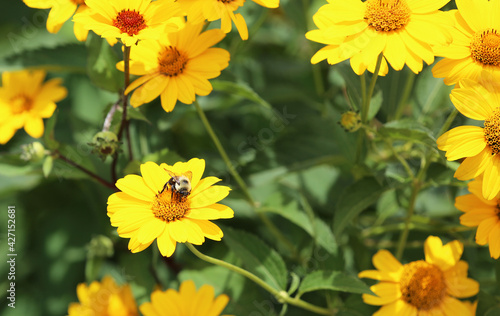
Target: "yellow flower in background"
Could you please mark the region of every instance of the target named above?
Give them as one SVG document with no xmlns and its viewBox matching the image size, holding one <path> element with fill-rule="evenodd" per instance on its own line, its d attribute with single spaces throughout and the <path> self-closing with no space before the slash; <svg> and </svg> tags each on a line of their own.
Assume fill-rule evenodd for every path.
<svg viewBox="0 0 500 316">
<path fill-rule="evenodd" d="M 51 33 L 57 33 L 65 22 L 71 18 L 75 12 L 85 12 L 88 8 L 85 4 L 85 0 L 22 0 L 28 7 L 42 9 L 51 9 L 47 19 L 47 30 Z M 76 38 L 80 41 L 85 41 L 89 30 L 82 29 L 82 25 L 77 25 L 75 22 L 74 31 Z"/>
<path fill-rule="evenodd" d="M 458 11 L 454 12 L 455 27 L 451 30 L 453 38 L 453 42 L 449 46 L 435 47 L 435 51 L 436 55 L 446 57 L 434 66 L 432 70 L 434 77 L 440 78 L 444 78 L 444 84 L 451 85 L 458 83 L 460 79 L 467 78 L 480 81 L 483 75 L 488 74 L 500 79 L 500 22 L 500 0 L 456 0 Z"/>
<path fill-rule="evenodd" d="M 229 194 L 230 187 L 213 185 L 221 180 L 215 177 L 201 178 L 205 168 L 205 160 L 194 158 L 186 163 L 179 162 L 171 166 L 163 163 L 159 166 L 151 161 L 141 165 L 141 171 L 142 177 L 137 175 L 128 175 L 117 181 L 116 185 L 121 191 L 111 195 L 108 200 L 108 213 L 112 226 L 118 227 L 117 231 L 120 237 L 130 238 L 129 249 L 134 253 L 144 250 L 156 239 L 159 250 L 163 256 L 170 256 L 174 253 L 177 243 L 187 242 L 198 245 L 202 244 L 206 238 L 219 241 L 223 236 L 221 229 L 210 221 L 223 218 L 231 218 L 235 215 L 231 208 L 217 203 Z M 177 180 L 177 184 L 166 184 L 170 180 Z M 183 186 L 186 190 L 182 191 Z"/>
<path fill-rule="evenodd" d="M 229 297 L 223 293 L 215 298 L 214 289 L 211 285 L 204 285 L 197 291 L 193 281 L 190 280 L 182 282 L 178 291 L 171 289 L 164 291 L 156 290 L 151 295 L 151 302 L 144 303 L 140 307 L 141 313 L 145 316 L 219 316 L 226 306 L 229 301 Z"/>
<path fill-rule="evenodd" d="M 193 103 L 197 95 L 206 96 L 212 91 L 212 86 L 208 80 L 219 76 L 222 69 L 227 68 L 230 57 L 228 52 L 224 49 L 210 47 L 221 41 L 225 35 L 221 30 L 216 29 L 206 31 L 200 34 L 203 24 L 193 25 L 189 23 L 178 32 L 166 33 L 157 41 L 143 41 L 138 43 L 131 52 L 130 74 L 142 76 L 130 84 L 125 91 L 126 95 L 136 88 L 131 97 L 130 104 L 134 107 L 150 102 L 160 95 L 163 109 L 167 112 L 173 111 L 177 100 L 187 104 Z M 123 61 L 116 66 L 123 71 Z"/>
<path fill-rule="evenodd" d="M 306 39 L 328 45 L 318 51 L 311 59 L 311 63 L 315 64 L 326 59 L 329 64 L 336 64 L 348 59 L 354 72 L 360 76 L 367 70 L 374 73 L 379 54 L 384 53 L 379 75 L 385 75 L 388 71 L 387 61 L 396 70 L 400 70 L 406 65 L 415 73 L 419 73 L 422 69 L 424 60 L 428 65 L 434 63 L 434 54 L 430 45 L 450 43 L 451 39 L 448 30 L 451 26 L 451 19 L 447 13 L 438 10 L 450 1 L 448 0 L 368 0 L 364 2 L 360 0 L 346 0 L 340 1 L 328 0 L 329 4 L 323 5 L 313 17 L 314 22 L 319 29 L 310 31 L 306 35 Z"/>
<path fill-rule="evenodd" d="M 94 281 L 88 286 L 84 283 L 77 285 L 77 295 L 80 303 L 71 303 L 68 309 L 68 316 L 134 316 L 139 315 L 136 304 L 129 285 L 118 286 L 111 277 L 107 276 L 100 282 Z"/>
<path fill-rule="evenodd" d="M 86 0 L 86 3 L 90 10 L 76 14 L 73 19 L 77 23 L 82 24 L 86 29 L 91 30 L 102 37 L 111 40 L 120 39 L 125 46 L 131 46 L 136 44 L 139 40 L 148 39 L 157 39 L 165 32 L 173 31 L 177 29 L 177 25 L 168 21 L 171 18 L 179 15 L 179 7 L 174 0 L 165 0 L 152 2 L 151 0 L 132 0 L 128 1 L 112 0 L 107 1 L 93 0 Z"/>
<path fill-rule="evenodd" d="M 243 6 L 246 0 L 231 0 L 227 1 L 213 0 L 178 0 L 183 14 L 187 15 L 188 21 L 192 23 L 200 23 L 206 20 L 211 22 L 221 19 L 221 28 L 225 33 L 229 33 L 232 29 L 232 23 L 233 21 L 242 39 L 247 41 L 248 37 L 248 29 L 245 21 L 243 17 L 240 13 L 234 13 L 238 8 Z M 277 8 L 279 5 L 279 0 L 255 0 L 253 1 L 260 5 L 269 8 Z"/>
<path fill-rule="evenodd" d="M 470 297 L 476 295 L 479 290 L 479 283 L 467 277 L 468 263 L 459 260 L 463 251 L 463 244 L 456 240 L 443 246 L 441 239 L 434 236 L 429 236 L 424 244 L 425 259 L 411 262 L 403 265 L 388 250 L 379 250 L 373 257 L 373 264 L 378 270 L 367 270 L 359 273 L 358 277 L 374 279 L 380 282 L 370 288 L 377 296 L 363 294 L 363 300 L 366 304 L 382 306 L 374 315 L 379 316 L 410 315 L 432 315 L 461 316 L 474 315 L 470 306 L 457 299 Z"/>
<path fill-rule="evenodd" d="M 482 193 L 484 198 L 489 200 L 494 198 L 500 190 L 500 88 L 496 82 L 483 80 L 482 84 L 469 79 L 463 79 L 460 83 L 460 87 L 452 90 L 450 97 L 457 110 L 467 117 L 476 120 L 484 120 L 484 127 L 474 126 L 461 126 L 454 128 L 440 136 L 437 141 L 438 148 L 446 152 L 446 157 L 449 161 L 465 158 L 456 171 L 454 176 L 460 180 L 470 180 L 483 175 Z"/>
<path fill-rule="evenodd" d="M 67 93 L 67 89 L 61 86 L 62 79 L 58 78 L 51 79 L 44 83 L 43 81 L 46 76 L 46 72 L 42 70 L 31 71 L 25 70 L 14 72 L 6 72 L 2 73 L 2 85 L 0 88 L 0 144 L 5 144 L 11 139 L 17 130 L 23 128 L 31 137 L 38 138 L 42 137 L 44 130 L 44 124 L 42 119 L 51 117 L 56 108 L 56 103 L 66 97 Z"/>
<path fill-rule="evenodd" d="M 460 217 L 461 224 L 470 227 L 477 227 L 476 238 L 476 244 L 483 245 L 489 244 L 489 249 L 491 257 L 497 259 L 500 257 L 500 220 L 499 215 L 500 211 L 499 207 L 500 201 L 500 193 L 492 200 L 485 200 L 482 195 L 482 179 L 478 178 L 468 183 L 468 187 L 471 194 L 460 196 L 456 198 L 455 206 L 461 211 L 466 213 Z"/>
</svg>

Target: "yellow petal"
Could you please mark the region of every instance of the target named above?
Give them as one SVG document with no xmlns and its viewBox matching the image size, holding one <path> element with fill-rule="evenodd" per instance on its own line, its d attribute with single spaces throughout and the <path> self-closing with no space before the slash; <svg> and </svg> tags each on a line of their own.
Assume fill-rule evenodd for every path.
<svg viewBox="0 0 500 316">
<path fill-rule="evenodd" d="M 209 206 L 218 202 L 223 199 L 229 194 L 230 188 L 225 186 L 214 185 L 203 191 L 193 196 L 193 197 L 189 196 L 190 204 L 191 208 L 199 208 Z"/>
<path fill-rule="evenodd" d="M 463 252 L 463 244 L 457 240 L 450 242 L 443 246 L 441 239 L 438 237 L 433 236 L 429 236 L 426 240 L 424 246 L 425 258 L 426 262 L 439 266 L 443 271 L 448 269 L 454 266 L 459 260 Z"/>
<path fill-rule="evenodd" d="M 153 201 L 154 198 L 157 192 L 152 191 L 149 187 L 147 187 L 143 180 L 143 178 L 137 175 L 132 175 L 132 174 L 120 179 L 116 182 L 116 186 L 122 191 L 138 199 L 146 201 Z"/>
<path fill-rule="evenodd" d="M 170 235 L 170 226 L 168 223 L 165 228 L 163 233 L 157 238 L 157 245 L 159 250 L 163 257 L 164 256 L 169 257 L 174 253 L 176 246 L 176 242 Z"/>
<path fill-rule="evenodd" d="M 397 300 L 401 297 L 401 292 L 399 287 L 399 283 L 387 282 L 381 282 L 369 288 L 378 296 L 376 296 L 365 294 L 362 295 L 363 300 L 366 304 L 373 305 L 378 305 L 376 306 L 385 305 L 391 303 Z"/>
</svg>

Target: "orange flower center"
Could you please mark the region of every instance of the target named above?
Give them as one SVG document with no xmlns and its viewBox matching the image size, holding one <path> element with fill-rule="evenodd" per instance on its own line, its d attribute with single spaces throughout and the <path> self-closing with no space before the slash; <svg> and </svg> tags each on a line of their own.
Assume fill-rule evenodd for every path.
<svg viewBox="0 0 500 316">
<path fill-rule="evenodd" d="M 31 98 L 25 95 L 21 94 L 14 97 L 10 100 L 11 102 L 11 112 L 14 114 L 20 114 L 20 113 L 29 111 L 32 107 L 33 103 Z"/>
<path fill-rule="evenodd" d="M 487 143 L 492 150 L 492 154 L 496 154 L 500 153 L 500 109 L 497 109 L 489 118 L 484 121 L 484 130 L 483 128 L 485 138 Z"/>
<path fill-rule="evenodd" d="M 177 220 L 183 218 L 185 214 L 189 209 L 189 203 L 186 197 L 178 197 L 175 193 L 172 197 L 172 191 L 167 189 L 161 193 L 157 194 L 155 200 L 153 201 L 152 208 L 153 213 L 156 218 L 169 222 Z"/>
<path fill-rule="evenodd" d="M 386 32 L 396 31 L 397 30 L 405 27 L 409 22 L 411 14 L 411 10 L 405 0 L 368 0 L 366 3 L 366 9 L 364 18 L 370 27 L 377 31 Z"/>
<path fill-rule="evenodd" d="M 122 33 L 126 33 L 130 36 L 135 35 L 140 31 L 146 27 L 145 21 L 143 15 L 139 13 L 134 10 L 130 11 L 131 10 L 121 10 L 113 21 L 113 25 L 119 29 Z"/>
<path fill-rule="evenodd" d="M 471 56 L 473 60 L 480 63 L 484 65 L 500 66 L 500 36 L 495 29 L 489 29 L 480 33 L 476 33 L 473 37 L 470 46 Z"/>
<path fill-rule="evenodd" d="M 418 260 L 405 265 L 402 276 L 400 280 L 400 287 L 402 294 L 402 299 L 411 305 L 415 306 L 419 310 L 429 310 L 440 304 L 446 294 L 447 289 L 443 272 L 436 266 L 428 263 L 422 260 Z"/>
<path fill-rule="evenodd" d="M 164 49 L 159 55 L 158 59 L 159 69 L 160 73 L 171 77 L 176 76 L 182 73 L 186 65 L 189 58 L 185 53 L 181 52 L 174 47 L 170 46 Z"/>
</svg>

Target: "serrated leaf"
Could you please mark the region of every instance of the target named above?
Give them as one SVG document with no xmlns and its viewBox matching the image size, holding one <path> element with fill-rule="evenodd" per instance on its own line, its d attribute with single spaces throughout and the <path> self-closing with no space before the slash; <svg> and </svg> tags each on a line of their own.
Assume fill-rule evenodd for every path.
<svg viewBox="0 0 500 316">
<path fill-rule="evenodd" d="M 247 99 L 255 102 L 269 109 L 272 109 L 271 105 L 267 101 L 263 99 L 250 87 L 245 84 L 227 81 L 218 80 L 211 81 L 213 87 L 215 91 L 220 91 L 228 93 L 233 95 L 237 95 Z"/>
<path fill-rule="evenodd" d="M 52 170 L 53 166 L 53 161 L 54 161 L 52 156 L 47 156 L 44 161 L 43 164 L 42 168 L 44 177 L 47 178 L 50 174 Z"/>
<path fill-rule="evenodd" d="M 368 178 L 363 178 L 347 187 L 344 194 L 340 198 L 337 205 L 334 221 L 334 226 L 333 231 L 335 236 L 339 236 L 350 221 L 369 206 L 376 202 L 379 197 L 387 188 L 382 187 L 373 177 L 366 177 Z"/>
<path fill-rule="evenodd" d="M 286 290 L 287 276 L 286 266 L 281 256 L 273 249 L 268 246 L 261 240 L 257 237 L 246 232 L 225 227 L 223 240 L 226 244 L 243 262 L 246 269 L 255 274 L 277 290 Z"/>
<path fill-rule="evenodd" d="M 93 84 L 100 88 L 113 92 L 118 92 L 123 87 L 124 73 L 119 71 L 116 67 L 116 63 L 122 59 L 117 56 L 110 45 L 103 39 L 97 36 L 89 35 L 90 39 L 88 42 L 88 49 L 87 72 Z"/>
<path fill-rule="evenodd" d="M 339 271 L 325 271 L 319 270 L 307 275 L 303 280 L 299 288 L 299 295 L 308 292 L 320 290 L 331 290 L 338 291 L 361 294 L 374 294 L 366 284 L 356 277 Z"/>
<path fill-rule="evenodd" d="M 436 140 L 432 134 L 432 132 L 420 124 L 413 120 L 402 120 L 398 121 L 393 121 L 386 124 L 380 128 L 378 132 L 383 136 L 391 138 L 395 140 L 400 140 L 420 143 L 430 147 L 434 149 L 436 148 Z"/>
</svg>

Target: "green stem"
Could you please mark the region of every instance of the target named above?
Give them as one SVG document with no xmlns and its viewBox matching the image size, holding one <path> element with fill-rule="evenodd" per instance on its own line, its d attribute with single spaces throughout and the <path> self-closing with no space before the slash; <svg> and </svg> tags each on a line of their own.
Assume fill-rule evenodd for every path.
<svg viewBox="0 0 500 316">
<path fill-rule="evenodd" d="M 404 88 L 402 96 L 397 106 L 396 111 L 394 116 L 394 120 L 398 120 L 401 116 L 406 105 L 408 99 L 411 93 L 416 75 L 412 72 L 410 71 Z"/>
<path fill-rule="evenodd" d="M 119 130 L 117 134 L 118 141 L 121 141 L 124 132 L 126 129 L 126 134 L 128 147 L 129 157 L 130 161 L 134 160 L 131 147 L 130 134 L 128 130 L 127 110 L 128 106 L 128 98 L 125 94 L 125 91 L 128 86 L 130 82 L 130 53 L 131 47 L 124 45 L 123 53 L 124 61 L 124 86 L 122 96 L 122 109 L 123 107 L 121 123 Z M 114 154 L 111 166 L 111 173 L 113 181 L 115 182 L 117 181 L 116 166 L 117 166 L 118 154 Z"/>
<path fill-rule="evenodd" d="M 458 113 L 458 111 L 455 107 L 452 112 L 449 115 L 445 122 L 444 122 L 442 127 L 438 133 L 438 137 L 440 136 L 448 130 Z"/>
<path fill-rule="evenodd" d="M 116 190 L 116 188 L 114 184 L 104 179 L 98 175 L 89 170 L 82 166 L 65 156 L 57 150 L 55 150 L 54 153 L 55 158 L 60 159 L 71 165 L 76 168 L 93 178 L 106 187 Z"/>
<path fill-rule="evenodd" d="M 242 190 L 248 201 L 254 209 L 257 208 L 258 205 L 252 196 L 247 185 L 246 184 L 234 167 L 219 139 L 213 130 L 203 110 L 197 101 L 195 99 L 194 103 L 198 113 L 207 131 L 218 150 L 220 155 L 224 161 L 229 171 L 236 181 Z M 256 213 L 260 219 L 277 239 L 289 248 L 293 256 L 297 256 L 298 253 L 296 248 L 281 232 L 264 213 L 258 212 Z"/>
<path fill-rule="evenodd" d="M 365 72 L 360 76 L 361 82 L 362 101 L 361 114 L 361 120 L 362 124 L 367 125 L 368 118 L 368 114 L 373 93 L 378 75 L 382 62 L 383 57 L 383 53 L 380 53 L 378 57 L 376 67 L 371 79 L 370 84 L 367 91 L 366 87 Z M 357 137 L 356 154 L 356 163 L 361 163 L 362 159 L 362 151 L 364 140 L 366 133 L 362 132 L 359 132 Z"/>
<path fill-rule="evenodd" d="M 362 121 L 363 125 L 367 123 L 369 109 L 376 82 L 378 77 L 378 75 L 382 62 L 383 57 L 383 53 L 380 53 L 378 57 L 377 62 L 374 73 L 373 73 L 368 90 L 364 99 L 361 116 Z"/>
<path fill-rule="evenodd" d="M 245 277 L 256 283 L 268 292 L 275 296 L 278 301 L 282 303 L 287 303 L 312 312 L 322 315 L 334 315 L 334 311 L 311 304 L 301 300 L 297 298 L 290 297 L 286 291 L 281 291 L 277 290 L 271 286 L 254 274 L 250 272 L 239 267 L 221 260 L 208 256 L 200 252 L 190 243 L 186 243 L 186 245 L 191 252 L 200 259 L 209 263 L 224 267 Z"/>
<path fill-rule="evenodd" d="M 199 104 L 197 100 L 195 100 L 194 103 L 201 120 L 215 145 L 220 155 L 224 161 L 229 171 L 236 181 L 242 190 L 247 199 L 253 207 L 256 207 L 256 203 L 250 193 L 248 187 L 235 168 L 228 156 L 219 139 L 213 130 L 203 110 Z"/>
<path fill-rule="evenodd" d="M 399 240 L 397 249 L 396 254 L 396 259 L 401 260 L 407 241 L 409 233 L 411 221 L 414 214 L 414 211 L 416 199 L 421 188 L 424 183 L 426 172 L 430 165 L 431 161 L 431 154 L 428 154 L 427 157 L 423 158 L 422 165 L 416 177 L 413 181 L 412 192 L 410 197 L 407 216 L 405 220 L 405 226 Z"/>
</svg>

